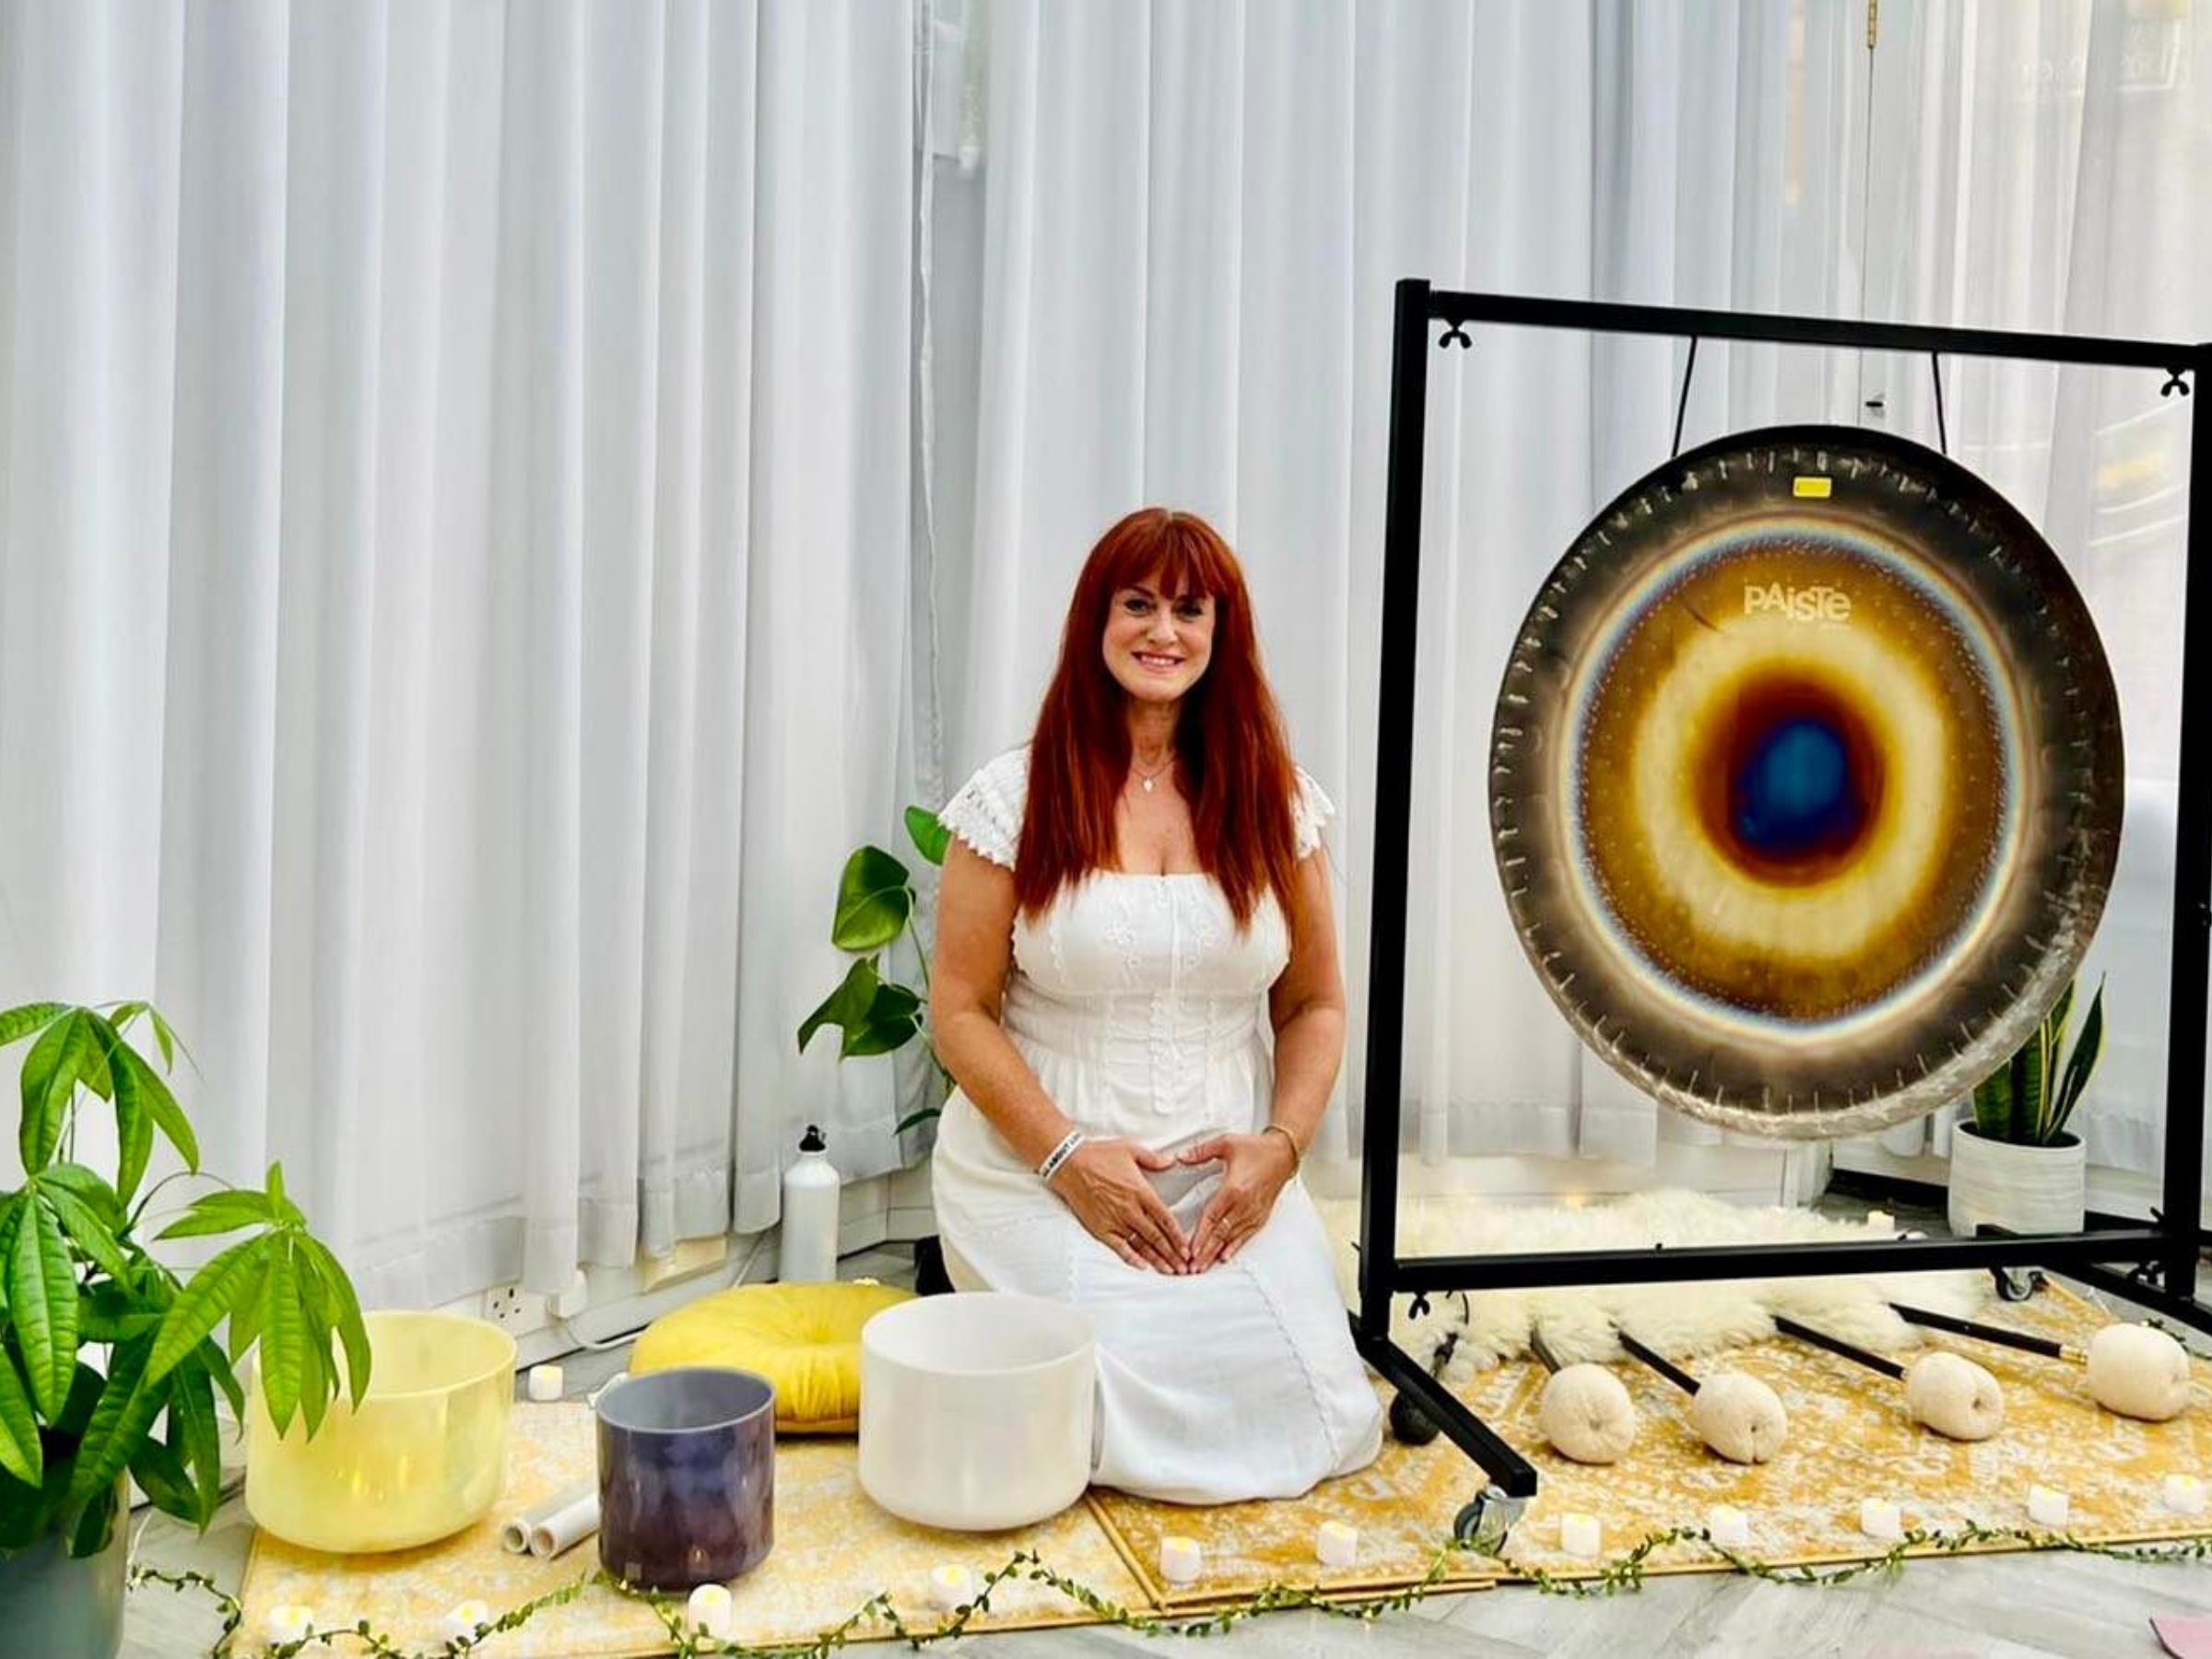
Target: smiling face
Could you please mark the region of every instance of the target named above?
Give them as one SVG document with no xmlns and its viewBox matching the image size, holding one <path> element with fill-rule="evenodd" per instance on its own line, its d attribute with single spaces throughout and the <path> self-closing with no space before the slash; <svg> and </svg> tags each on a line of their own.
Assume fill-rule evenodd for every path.
<svg viewBox="0 0 2212 1659">
<path fill-rule="evenodd" d="M 1194 594 L 1167 594 L 1165 578 L 1157 571 L 1142 582 L 1118 590 L 1112 597 L 1102 641 L 1102 655 L 1110 673 L 1132 699 L 1144 702 L 1172 703 L 1183 697 L 1203 675 L 1210 658 L 1216 609 L 1211 595 Z"/>
</svg>

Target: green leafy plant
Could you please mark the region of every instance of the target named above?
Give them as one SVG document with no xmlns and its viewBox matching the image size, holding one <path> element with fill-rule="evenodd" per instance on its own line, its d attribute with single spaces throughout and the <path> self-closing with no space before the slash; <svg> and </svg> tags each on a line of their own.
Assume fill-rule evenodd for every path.
<svg viewBox="0 0 2212 1659">
<path fill-rule="evenodd" d="M 2067 1139 L 2066 1124 L 2081 1099 L 2100 1055 L 2104 1029 L 2100 984 L 2070 1055 L 2063 1055 L 2075 987 L 2070 982 L 2057 1002 L 2006 1065 L 1983 1080 L 1973 1091 L 1974 1129 L 1985 1139 L 2036 1146 L 2054 1146 Z"/>
<path fill-rule="evenodd" d="M 20 1066 L 22 1186 L 0 1193 L 0 1559 L 59 1531 L 80 1558 L 105 1548 L 116 1521 L 117 1480 L 127 1470 L 157 1508 L 205 1528 L 222 1496 L 217 1391 L 241 1420 L 246 1405 L 234 1368 L 258 1340 L 263 1393 L 280 1432 L 297 1417 L 314 1434 L 339 1390 L 335 1340 L 357 1406 L 370 1380 L 371 1355 L 355 1289 L 335 1255 L 312 1235 L 273 1164 L 263 1191 L 227 1187 L 197 1196 L 155 1239 L 244 1234 L 183 1279 L 148 1253 L 146 1230 L 152 1201 L 173 1180 L 200 1178 L 197 1137 L 166 1080 L 180 1045 L 167 1019 L 142 1001 L 90 1007 L 47 1002 L 0 1011 L 0 1049 L 29 1040 Z M 75 1159 L 80 1113 L 103 1108 L 112 1108 L 117 1148 L 113 1181 Z M 159 1134 L 185 1167 L 139 1194 Z M 143 1019 L 161 1054 L 159 1067 L 126 1036 Z"/>
<path fill-rule="evenodd" d="M 928 953 L 915 941 L 922 984 L 918 991 L 886 976 L 890 951 L 911 934 L 919 900 L 909 867 L 896 856 L 874 845 L 864 845 L 851 853 L 841 874 L 830 938 L 832 945 L 855 958 L 841 982 L 798 1028 L 797 1041 L 802 1053 L 820 1029 L 835 1026 L 841 1034 L 840 1059 L 892 1053 L 921 1038 L 940 1084 L 948 1088 L 951 1083 L 927 1034 Z M 950 832 L 929 808 L 908 806 L 903 819 L 914 849 L 932 865 L 941 867 Z M 930 1103 L 903 1118 L 896 1127 L 900 1133 L 936 1116 L 941 1108 Z"/>
</svg>

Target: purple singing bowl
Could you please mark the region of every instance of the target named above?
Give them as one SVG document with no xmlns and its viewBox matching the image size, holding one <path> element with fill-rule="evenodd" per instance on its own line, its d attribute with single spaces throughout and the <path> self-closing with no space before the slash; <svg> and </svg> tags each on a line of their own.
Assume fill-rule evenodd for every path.
<svg viewBox="0 0 2212 1659">
<path fill-rule="evenodd" d="M 725 1583 L 747 1571 L 769 1554 L 773 1535 L 774 1393 L 765 1377 L 732 1369 L 690 1366 L 629 1378 L 601 1394 L 595 1412 L 601 1515 L 598 1553 L 606 1569 L 631 1585 L 658 1590 L 688 1590 L 707 1583 Z"/>
</svg>

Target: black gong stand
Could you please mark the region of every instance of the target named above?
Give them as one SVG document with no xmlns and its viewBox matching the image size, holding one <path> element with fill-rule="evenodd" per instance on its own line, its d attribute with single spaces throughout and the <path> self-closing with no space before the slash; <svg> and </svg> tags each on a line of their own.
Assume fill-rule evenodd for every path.
<svg viewBox="0 0 2212 1659">
<path fill-rule="evenodd" d="M 2212 347 L 2018 332 L 1970 330 L 1434 290 L 1425 279 L 1396 284 L 1383 579 L 1358 1312 L 1353 1323 L 1360 1353 L 1482 1467 L 1489 1485 L 1458 1517 L 1462 1535 L 1501 1535 L 1537 1488 L 1535 1469 L 1390 1338 L 1391 1298 L 1451 1290 L 1989 1268 L 2005 1286 L 2014 1269 L 2053 1269 L 2209 1334 L 2212 1312 L 2194 1301 L 2201 1229 L 2208 945 L 2212 945 L 2212 513 L 2191 513 L 2186 533 L 2178 792 L 2162 1204 L 2149 1222 L 2058 1234 L 2008 1235 L 1984 1225 L 1974 1238 L 1400 1257 L 1397 1250 L 1403 1021 L 1427 384 L 1430 350 L 1474 347 L 1470 323 L 1678 337 L 1735 340 L 1929 355 L 1955 354 L 2156 371 L 2165 395 L 2202 388 Z M 2191 481 L 2212 480 L 2212 394 L 2192 397 Z"/>
</svg>

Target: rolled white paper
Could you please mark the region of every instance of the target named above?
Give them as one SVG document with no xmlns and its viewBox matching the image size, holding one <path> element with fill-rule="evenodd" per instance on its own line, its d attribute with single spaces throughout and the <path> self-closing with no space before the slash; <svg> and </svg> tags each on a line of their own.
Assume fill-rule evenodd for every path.
<svg viewBox="0 0 2212 1659">
<path fill-rule="evenodd" d="M 597 1488 L 595 1477 L 586 1477 L 524 1508 L 511 1512 L 503 1518 L 500 1530 L 501 1547 L 512 1554 L 530 1554 L 534 1532 L 557 1513 L 571 1507 L 588 1495 L 595 1498 Z"/>
<path fill-rule="evenodd" d="M 933 1606 L 942 1611 L 953 1611 L 973 1600 L 974 1593 L 972 1576 L 965 1566 L 947 1564 L 935 1567 L 930 1573 L 930 1599 Z"/>
<path fill-rule="evenodd" d="M 2030 1519 L 2040 1526 L 2063 1527 L 2068 1523 L 2069 1502 L 2066 1493 L 2038 1484 L 2030 1486 L 2028 1501 Z"/>
<path fill-rule="evenodd" d="M 533 1402 L 548 1403 L 559 1401 L 564 1393 L 564 1380 L 562 1369 L 559 1364 L 542 1363 L 532 1367 L 528 1374 L 528 1395 Z"/>
<path fill-rule="evenodd" d="M 1199 1544 L 1192 1538 L 1177 1535 L 1169 1535 L 1162 1538 L 1160 1546 L 1159 1567 L 1162 1577 L 1171 1583 L 1186 1584 L 1196 1582 L 1202 1571 L 1202 1553 Z"/>
<path fill-rule="evenodd" d="M 2208 1502 L 2208 1495 L 2204 1482 L 2194 1476 L 2186 1474 L 2172 1474 L 2164 1477 L 2162 1496 L 2167 1508 L 2179 1513 L 2200 1514 L 2206 1512 Z"/>
<path fill-rule="evenodd" d="M 441 1627 L 442 1633 L 448 1641 L 466 1641 L 474 1639 L 479 1628 L 492 1623 L 494 1616 L 487 1601 L 471 1598 L 455 1605 L 444 1616 Z"/>
<path fill-rule="evenodd" d="M 1359 1535 L 1356 1528 L 1335 1519 L 1325 1519 L 1319 1524 L 1315 1539 L 1315 1554 L 1321 1564 L 1334 1568 L 1348 1568 L 1357 1560 Z"/>
<path fill-rule="evenodd" d="M 540 1559 L 550 1560 L 596 1534 L 600 1526 L 600 1499 L 595 1488 L 582 1494 L 542 1520 L 531 1528 L 529 1546 L 531 1554 Z"/>
<path fill-rule="evenodd" d="M 1750 1542 L 1747 1512 L 1738 1508 L 1724 1504 L 1712 1506 L 1708 1513 L 1707 1529 L 1714 1545 L 1735 1548 L 1747 1547 Z"/>
<path fill-rule="evenodd" d="M 1863 1533 L 1877 1539 L 1895 1542 L 1902 1537 L 1903 1530 L 1900 1506 L 1893 1500 L 1877 1498 L 1867 1498 L 1862 1500 L 1859 1524 Z"/>
<path fill-rule="evenodd" d="M 727 1640 L 734 1617 L 733 1598 L 727 1587 L 719 1583 L 708 1583 L 698 1586 L 691 1592 L 687 1604 L 687 1619 L 692 1627 L 717 1641 Z"/>
<path fill-rule="evenodd" d="M 1567 1553 L 1580 1557 L 1594 1558 L 1602 1553 L 1602 1528 L 1596 1517 L 1580 1512 L 1571 1512 L 1560 1517 L 1560 1546 Z"/>
<path fill-rule="evenodd" d="M 313 1611 L 310 1606 L 295 1604 L 281 1604 L 271 1608 L 265 1622 L 264 1632 L 266 1641 L 275 1644 L 289 1643 L 304 1640 L 314 1628 Z"/>
</svg>

